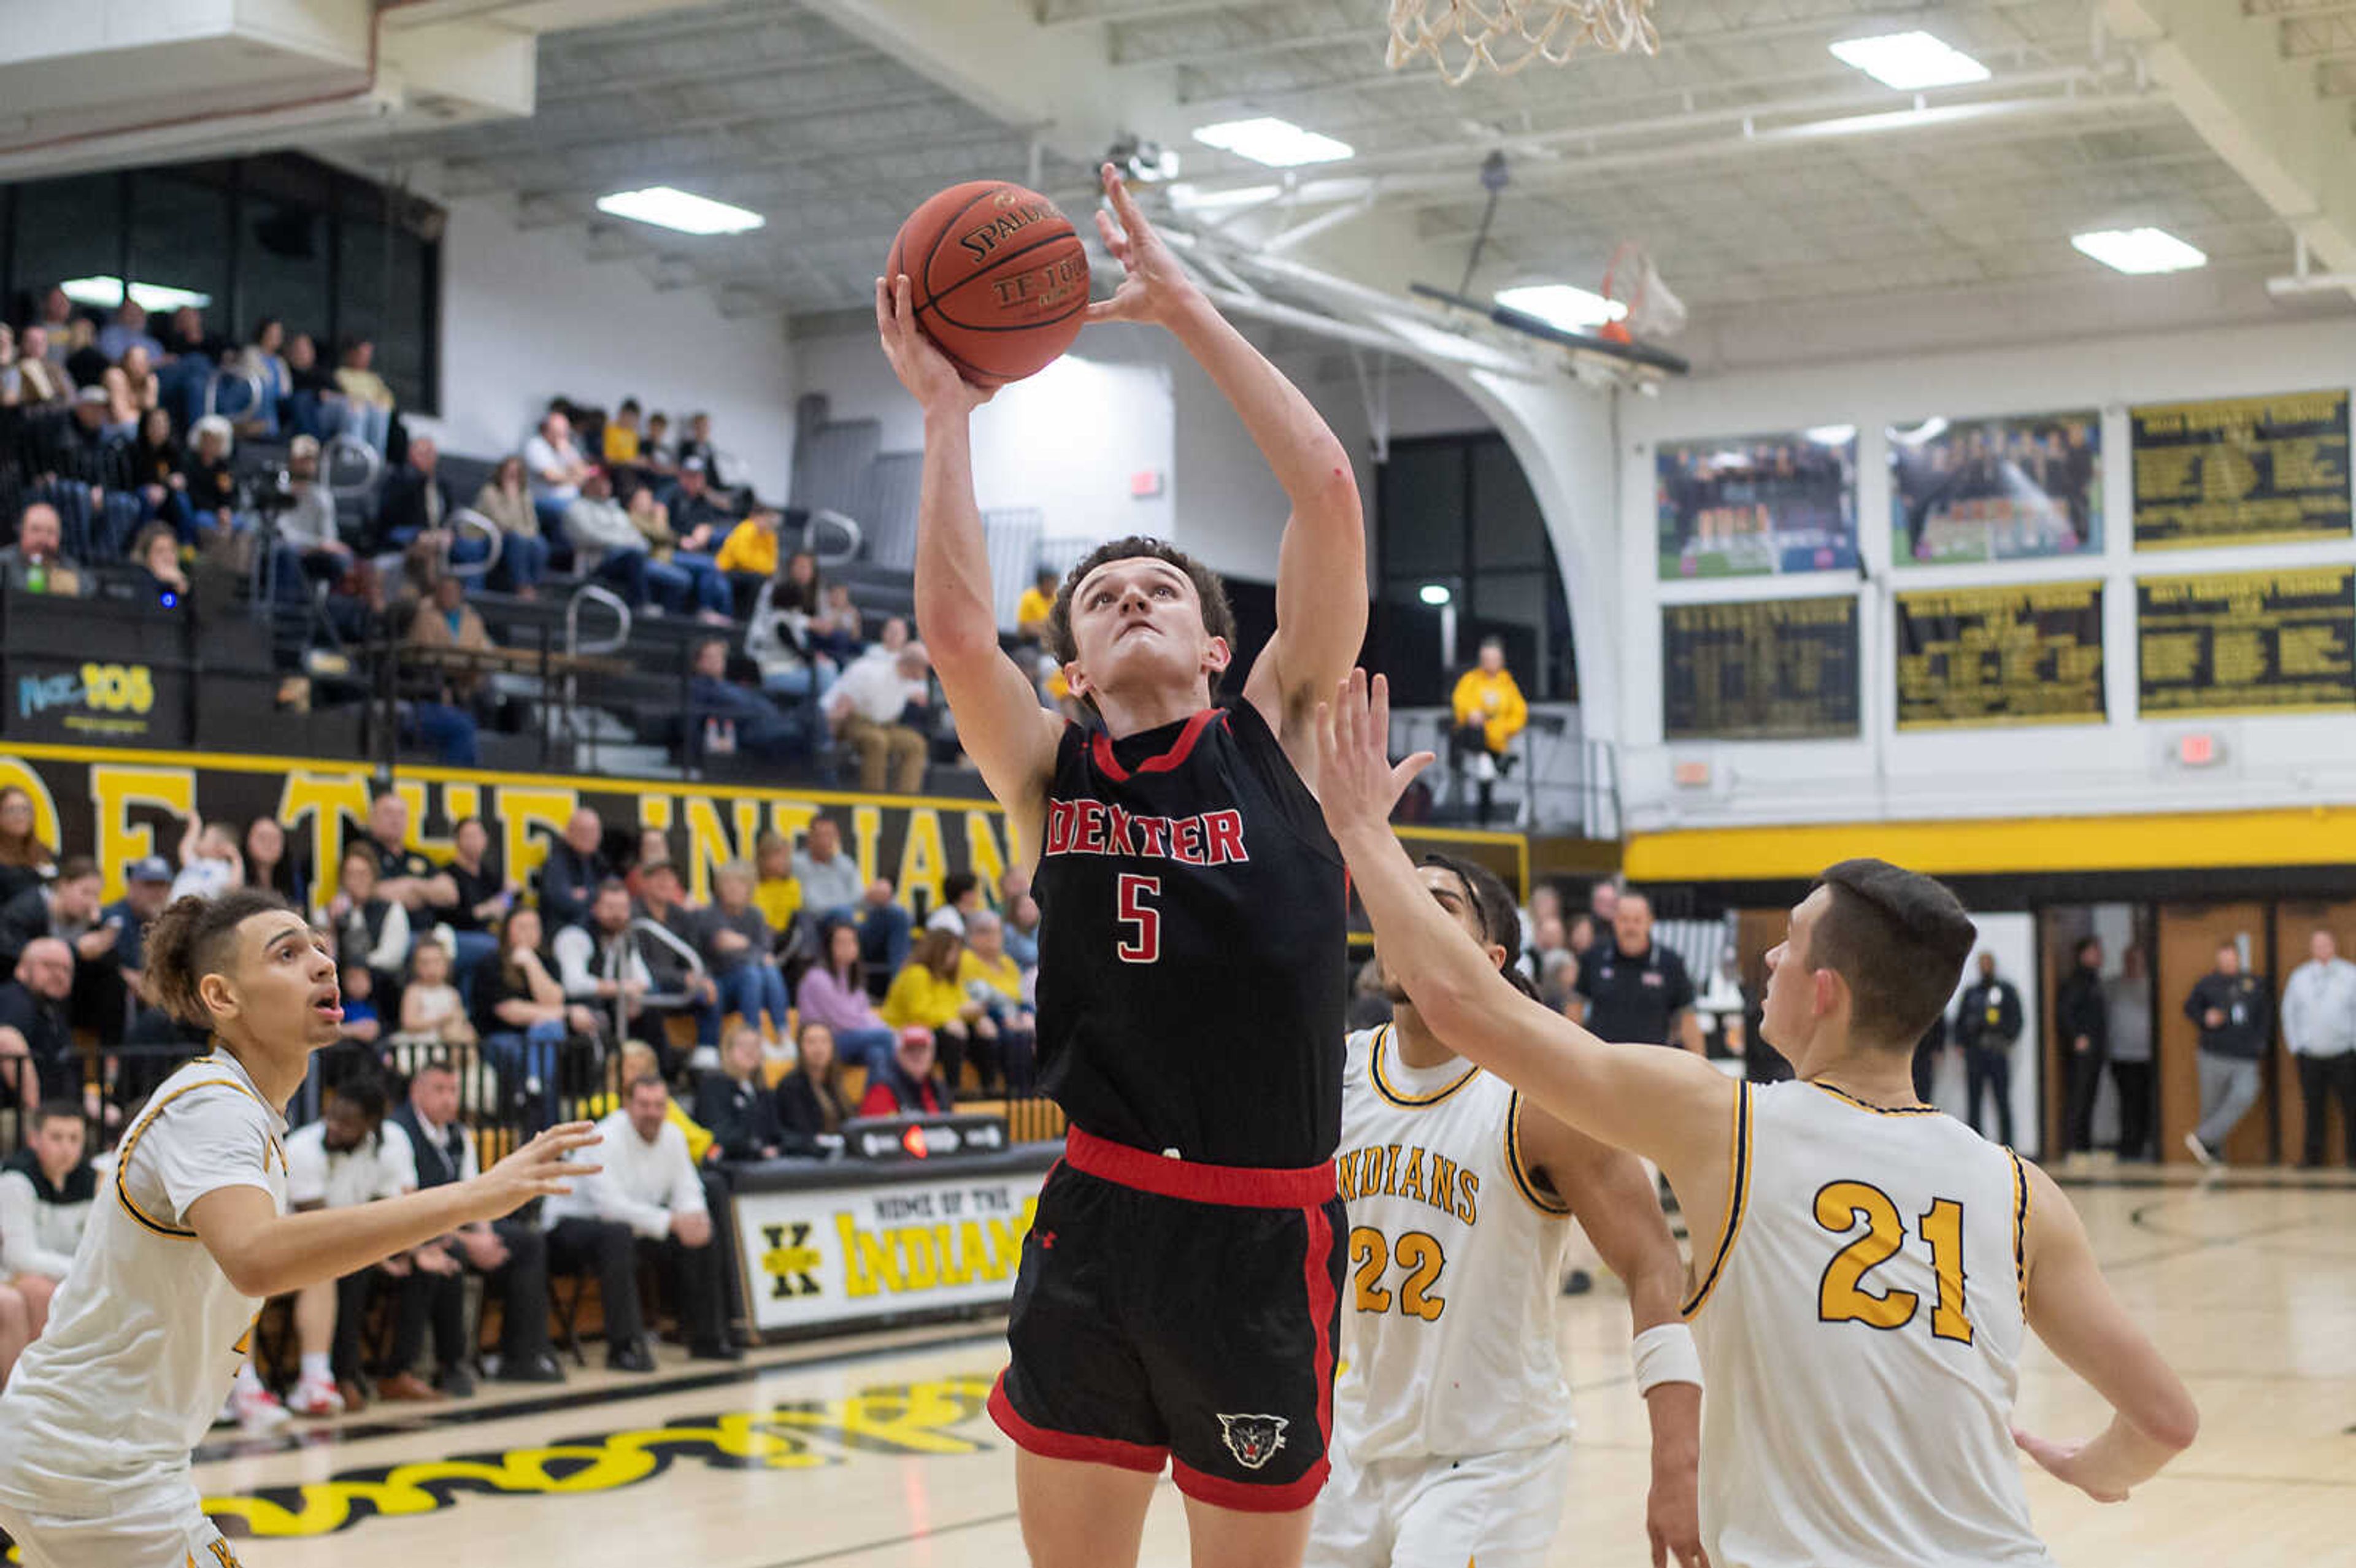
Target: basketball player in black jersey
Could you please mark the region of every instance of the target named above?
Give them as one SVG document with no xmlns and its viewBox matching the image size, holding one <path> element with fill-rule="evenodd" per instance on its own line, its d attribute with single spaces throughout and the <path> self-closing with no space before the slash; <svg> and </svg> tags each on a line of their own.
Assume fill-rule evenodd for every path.
<svg viewBox="0 0 2356 1568">
<path fill-rule="evenodd" d="M 1066 1156 L 1044 1189 L 1013 1297 L 1010 1366 L 991 1401 L 992 1415 L 1018 1445 L 1018 1492 L 1026 1547 L 1038 1568 L 1133 1564 L 1156 1475 L 1173 1461 L 1197 1563 L 1238 1568 L 1294 1568 L 1323 1477 L 1345 1233 L 1331 1162 L 1338 1137 L 1346 951 L 1344 871 L 1313 799 L 1314 709 L 1353 664 L 1366 622 L 1362 511 L 1345 451 L 1306 399 L 1214 310 L 1154 233 L 1109 165 L 1098 225 L 1127 277 L 1088 320 L 1157 323 L 1179 339 L 1233 405 L 1290 501 L 1278 581 L 1279 631 L 1251 668 L 1240 699 L 1215 705 L 1211 691 L 1231 661 L 1232 615 L 1216 575 L 1162 541 L 1131 538 L 1096 551 L 1066 579 L 1049 625 L 1067 682 L 1097 720 L 1086 729 L 1043 710 L 1029 678 L 1000 650 L 982 524 L 973 494 L 969 416 L 989 395 L 964 384 L 913 323 L 908 279 L 877 280 L 877 315 L 887 357 L 925 410 L 926 436 L 916 585 L 917 618 L 966 745 L 1006 814 L 1042 907 L 1039 1042 L 1044 1087 L 1069 1114 Z"/>
</svg>

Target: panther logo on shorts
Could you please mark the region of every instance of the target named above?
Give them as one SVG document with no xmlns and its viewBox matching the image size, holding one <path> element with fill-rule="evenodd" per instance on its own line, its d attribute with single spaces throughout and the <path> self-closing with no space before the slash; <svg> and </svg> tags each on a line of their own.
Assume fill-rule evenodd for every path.
<svg viewBox="0 0 2356 1568">
<path fill-rule="evenodd" d="M 1263 1467 L 1284 1445 L 1284 1430 L 1289 1424 L 1286 1418 L 1266 1414 L 1218 1414 L 1223 1429 L 1223 1442 L 1238 1463 L 1248 1469 L 1256 1470 Z"/>
</svg>

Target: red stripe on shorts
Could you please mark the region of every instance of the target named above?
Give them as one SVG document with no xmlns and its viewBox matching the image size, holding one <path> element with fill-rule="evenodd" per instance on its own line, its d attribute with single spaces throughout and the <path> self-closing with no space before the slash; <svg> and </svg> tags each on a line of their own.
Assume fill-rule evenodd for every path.
<svg viewBox="0 0 2356 1568">
<path fill-rule="evenodd" d="M 1212 1165 L 1163 1157 L 1099 1137 L 1074 1126 L 1067 1131 L 1065 1159 L 1073 1168 L 1107 1181 L 1161 1196 L 1221 1206 L 1275 1209 L 1312 1209 L 1332 1200 L 1337 1193 L 1334 1166 L 1329 1161 L 1308 1168 L 1266 1169 Z"/>
</svg>

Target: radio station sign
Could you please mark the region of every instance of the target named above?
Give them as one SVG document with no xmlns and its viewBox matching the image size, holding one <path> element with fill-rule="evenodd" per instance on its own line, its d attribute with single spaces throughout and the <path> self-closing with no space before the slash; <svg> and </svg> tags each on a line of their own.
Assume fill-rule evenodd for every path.
<svg viewBox="0 0 2356 1568">
<path fill-rule="evenodd" d="M 2356 568 L 2335 566 L 2314 569 L 2142 579 L 2137 583 L 2140 708 L 2142 714 L 2348 712 L 2356 705 Z"/>
<path fill-rule="evenodd" d="M 1663 608 L 1664 728 L 1665 739 L 1774 740 L 1854 736 L 1859 730 L 1858 607 L 1853 595 L 1740 603 L 1669 605 Z"/>
<path fill-rule="evenodd" d="M 2347 539 L 2351 534 L 2349 392 L 2341 390 L 2138 407 L 2131 410 L 2135 546 L 2143 549 Z"/>
<path fill-rule="evenodd" d="M 75 662 L 38 653 L 19 653 L 8 659 L 13 699 L 5 726 L 10 738 L 108 742 L 181 742 L 187 739 L 187 674 L 181 669 L 161 669 L 146 663 Z"/>
<path fill-rule="evenodd" d="M 2103 591 L 2101 582 L 2089 581 L 1897 594 L 1897 726 L 1901 731 L 1971 726 L 2101 722 L 2105 716 L 2103 647 Z"/>
<path fill-rule="evenodd" d="M 1036 1170 L 963 1176 L 912 1170 L 905 1179 L 876 1185 L 741 1191 L 734 1200 L 748 1306 L 756 1329 L 767 1334 L 943 1308 L 1001 1304 L 1011 1299 L 1023 1249 L 1048 1169 L 1049 1150 Z"/>
</svg>

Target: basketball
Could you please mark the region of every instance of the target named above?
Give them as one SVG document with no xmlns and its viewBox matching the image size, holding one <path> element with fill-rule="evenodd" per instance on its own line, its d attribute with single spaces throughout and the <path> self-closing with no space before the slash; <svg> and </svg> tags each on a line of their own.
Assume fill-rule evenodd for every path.
<svg viewBox="0 0 2356 1568">
<path fill-rule="evenodd" d="M 884 272 L 889 280 L 905 273 L 912 280 L 911 308 L 919 329 L 978 387 L 993 388 L 1033 375 L 1066 352 L 1078 333 L 1089 298 L 1089 268 L 1082 242 L 1071 221 L 1047 197 L 1009 182 L 985 180 L 955 185 L 928 199 L 902 225 L 891 248 Z"/>
</svg>

